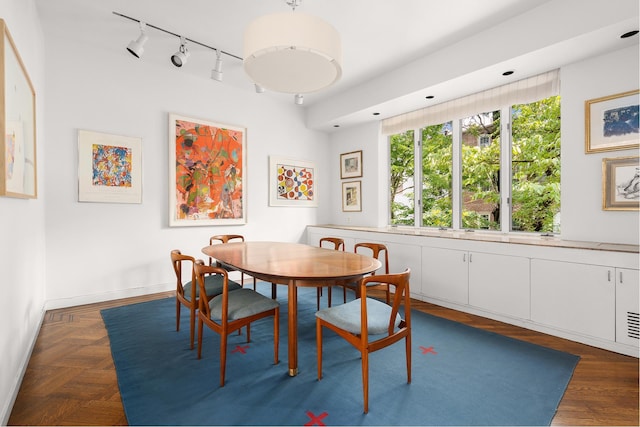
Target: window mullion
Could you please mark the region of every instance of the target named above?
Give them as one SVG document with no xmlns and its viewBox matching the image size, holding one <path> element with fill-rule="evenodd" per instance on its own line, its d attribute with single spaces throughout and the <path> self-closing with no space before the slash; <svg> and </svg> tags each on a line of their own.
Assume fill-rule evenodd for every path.
<svg viewBox="0 0 640 427">
<path fill-rule="evenodd" d="M 462 163 L 461 146 L 462 142 L 461 133 L 462 132 L 460 120 L 452 120 L 452 190 L 453 194 L 452 203 L 452 227 L 455 231 L 461 229 L 461 223 L 462 199 L 461 195 L 462 191 L 462 179 L 461 175 L 462 171 Z"/>
<path fill-rule="evenodd" d="M 414 129 L 414 190 L 414 226 L 418 228 L 422 226 L 422 153 L 422 146 L 421 142 L 422 138 L 422 133 L 421 129 Z"/>
<path fill-rule="evenodd" d="M 512 166 L 511 127 L 511 107 L 503 107 L 501 110 L 501 121 L 500 138 L 501 144 L 500 193 L 501 203 L 500 211 L 501 221 L 501 232 L 508 233 L 511 229 L 511 198 L 512 176 Z"/>
</svg>

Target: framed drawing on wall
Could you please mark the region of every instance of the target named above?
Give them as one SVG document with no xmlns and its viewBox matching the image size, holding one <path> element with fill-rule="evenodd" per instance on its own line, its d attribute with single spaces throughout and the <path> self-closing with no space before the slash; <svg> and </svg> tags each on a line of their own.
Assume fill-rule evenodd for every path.
<svg viewBox="0 0 640 427">
<path fill-rule="evenodd" d="M 317 207 L 318 203 L 317 182 L 317 169 L 313 163 L 308 161 L 289 159 L 270 155 L 269 162 L 269 206 L 276 206 L 309 207 Z"/>
<path fill-rule="evenodd" d="M 636 148 L 640 146 L 639 141 L 639 89 L 613 95 L 585 101 L 585 153 L 590 153 L 617 150 Z"/>
<path fill-rule="evenodd" d="M 344 153 L 340 155 L 340 175 L 341 179 L 350 178 L 363 177 L 362 166 L 362 150 L 354 151 L 355 152 Z"/>
<path fill-rule="evenodd" d="M 169 219 L 169 226 L 193 226 L 235 224 L 245 224 L 247 219 L 246 204 L 246 128 L 181 116 L 171 113 L 169 117 L 169 133 L 170 137 L 169 150 L 169 202 L 170 206 Z"/>
<path fill-rule="evenodd" d="M 33 86 L 4 20 L 0 19 L 1 44 L 0 57 L 2 82 L 0 84 L 0 96 L 4 113 L 0 121 L 0 130 L 2 137 L 0 144 L 0 196 L 5 196 L 21 198 L 37 198 L 37 192 L 35 99 L 35 92 Z"/>
<path fill-rule="evenodd" d="M 634 157 L 606 158 L 602 160 L 602 183 L 603 189 L 602 194 L 603 206 L 603 210 L 639 210 L 640 206 L 640 157 L 636 156 Z"/>
<path fill-rule="evenodd" d="M 348 182 L 342 182 L 342 211 L 347 212 L 359 212 L 362 210 L 361 201 L 361 181 L 352 181 Z"/>
<path fill-rule="evenodd" d="M 141 138 L 121 136 L 84 130 L 78 130 L 78 202 L 134 203 L 142 203 L 142 165 Z"/>
</svg>

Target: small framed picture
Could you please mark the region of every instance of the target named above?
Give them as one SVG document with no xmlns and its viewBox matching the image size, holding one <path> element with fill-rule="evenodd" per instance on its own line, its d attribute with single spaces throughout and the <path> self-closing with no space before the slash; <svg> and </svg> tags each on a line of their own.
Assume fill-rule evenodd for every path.
<svg viewBox="0 0 640 427">
<path fill-rule="evenodd" d="M 585 153 L 591 153 L 636 148 L 640 146 L 639 141 L 639 90 L 631 91 L 585 101 Z"/>
<path fill-rule="evenodd" d="M 361 177 L 363 176 L 362 167 L 362 150 L 354 151 L 355 152 L 344 153 L 340 155 L 340 173 L 341 179 Z"/>
<path fill-rule="evenodd" d="M 347 212 L 359 212 L 362 210 L 361 201 L 361 181 L 352 181 L 348 182 L 342 182 L 342 211 Z"/>
<path fill-rule="evenodd" d="M 602 162 L 602 181 L 603 189 L 602 193 L 603 205 L 603 210 L 640 210 L 640 157 L 636 156 L 634 157 L 604 158 Z"/>
</svg>

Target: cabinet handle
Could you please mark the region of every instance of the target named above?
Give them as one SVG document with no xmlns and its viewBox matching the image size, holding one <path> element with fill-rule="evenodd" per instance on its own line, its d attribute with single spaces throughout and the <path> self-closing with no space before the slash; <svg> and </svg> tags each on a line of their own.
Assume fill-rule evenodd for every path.
<svg viewBox="0 0 640 427">
<path fill-rule="evenodd" d="M 466 262 L 466 254 L 467 253 L 463 254 L 463 262 Z"/>
<path fill-rule="evenodd" d="M 469 261 L 471 264 L 472 260 L 472 254 L 469 254 Z"/>
<path fill-rule="evenodd" d="M 611 270 L 608 270 L 608 274 L 607 277 L 609 282 L 611 282 Z"/>
<path fill-rule="evenodd" d="M 622 285 L 623 281 L 623 275 L 622 271 L 620 271 L 619 277 L 619 281 Z"/>
</svg>

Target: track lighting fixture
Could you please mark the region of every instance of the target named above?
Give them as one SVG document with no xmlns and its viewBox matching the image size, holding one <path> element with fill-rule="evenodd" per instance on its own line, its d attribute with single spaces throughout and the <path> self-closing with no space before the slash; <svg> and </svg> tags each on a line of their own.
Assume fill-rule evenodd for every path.
<svg viewBox="0 0 640 427">
<path fill-rule="evenodd" d="M 304 99 L 303 95 L 301 94 L 296 94 L 294 97 L 295 104 L 298 105 L 303 105 Z"/>
<path fill-rule="evenodd" d="M 143 44 L 148 40 L 148 36 L 145 33 L 146 25 L 144 22 L 140 22 L 140 34 L 137 40 L 133 41 L 133 39 L 128 46 L 127 49 L 131 54 L 140 59 L 144 51 Z"/>
<path fill-rule="evenodd" d="M 261 86 L 257 83 L 254 84 L 256 93 L 263 93 L 265 92 L 265 88 Z"/>
<path fill-rule="evenodd" d="M 212 71 L 211 76 L 212 79 L 218 81 L 223 81 L 222 61 L 221 57 L 221 53 L 216 48 L 216 60 L 215 67 Z"/>
<path fill-rule="evenodd" d="M 187 61 L 190 54 L 186 46 L 186 42 L 185 38 L 181 36 L 180 39 L 180 47 L 178 51 L 170 57 L 172 62 L 176 67 L 182 67 Z"/>
</svg>

